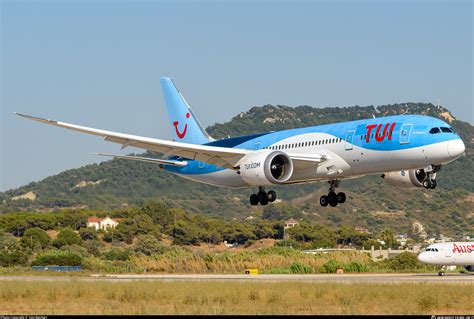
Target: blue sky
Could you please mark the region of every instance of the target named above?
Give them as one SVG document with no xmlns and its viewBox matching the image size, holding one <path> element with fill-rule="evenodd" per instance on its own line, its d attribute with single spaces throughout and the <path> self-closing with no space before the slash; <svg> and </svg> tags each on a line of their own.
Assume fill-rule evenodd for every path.
<svg viewBox="0 0 474 319">
<path fill-rule="evenodd" d="M 1 4 L 1 123 L 0 191 L 20 186 L 68 169 L 103 160 L 94 156 L 94 152 L 118 152 L 119 146 L 103 141 L 99 138 L 27 121 L 12 115 L 15 111 L 83 125 L 151 137 L 170 138 L 171 132 L 159 83 L 159 76 L 171 76 L 204 125 L 227 121 L 233 116 L 254 106 L 269 104 L 327 106 L 376 105 L 403 102 L 436 102 L 438 98 L 458 118 L 473 123 L 473 3 L 469 1 L 245 1 L 226 2 L 206 1 L 104 1 L 52 2 L 3 0 Z M 124 153 L 142 151 L 128 148 Z"/>
</svg>

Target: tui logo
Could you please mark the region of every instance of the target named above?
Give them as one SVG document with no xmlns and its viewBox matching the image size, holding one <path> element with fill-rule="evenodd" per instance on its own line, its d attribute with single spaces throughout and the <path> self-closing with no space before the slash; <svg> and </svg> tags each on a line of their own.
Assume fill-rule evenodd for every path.
<svg viewBox="0 0 474 319">
<path fill-rule="evenodd" d="M 175 128 L 175 131 L 177 135 L 180 139 L 183 139 L 185 137 L 187 130 L 188 124 L 185 124 L 184 129 L 181 133 L 178 128 L 179 123 L 180 122 L 176 121 L 172 123 Z M 186 118 L 189 119 L 190 115 L 189 111 L 187 114 L 186 112 Z"/>
<path fill-rule="evenodd" d="M 396 123 L 392 123 L 390 126 L 390 123 L 386 123 L 383 130 L 383 133 L 380 132 L 382 128 L 382 124 L 378 124 L 367 125 L 366 127 L 367 131 L 366 138 L 366 142 L 369 143 L 370 141 L 372 130 L 376 128 L 375 139 L 378 142 L 382 142 L 388 135 L 388 140 L 392 140 L 392 134 L 395 127 Z"/>
</svg>

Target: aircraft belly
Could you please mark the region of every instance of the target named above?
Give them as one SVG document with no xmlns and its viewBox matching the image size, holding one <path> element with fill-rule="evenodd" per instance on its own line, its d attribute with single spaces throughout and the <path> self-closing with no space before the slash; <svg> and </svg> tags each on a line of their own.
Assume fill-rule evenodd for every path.
<svg viewBox="0 0 474 319">
<path fill-rule="evenodd" d="M 227 169 L 219 171 L 210 173 L 200 174 L 175 174 L 181 177 L 194 181 L 211 185 L 223 187 L 234 188 L 240 188 L 248 186 L 242 179 L 239 174 L 235 171 Z"/>
</svg>

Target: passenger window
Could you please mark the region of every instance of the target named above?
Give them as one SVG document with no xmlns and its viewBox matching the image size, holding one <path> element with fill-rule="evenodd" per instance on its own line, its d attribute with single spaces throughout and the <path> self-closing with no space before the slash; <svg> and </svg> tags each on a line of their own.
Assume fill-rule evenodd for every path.
<svg viewBox="0 0 474 319">
<path fill-rule="evenodd" d="M 432 128 L 429 132 L 431 134 L 435 134 L 440 133 L 440 129 L 437 127 Z"/>
</svg>

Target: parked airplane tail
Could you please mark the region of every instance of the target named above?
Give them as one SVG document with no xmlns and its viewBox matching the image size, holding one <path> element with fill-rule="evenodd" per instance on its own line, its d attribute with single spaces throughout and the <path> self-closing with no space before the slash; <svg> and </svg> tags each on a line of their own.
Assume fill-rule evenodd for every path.
<svg viewBox="0 0 474 319">
<path fill-rule="evenodd" d="M 204 144 L 213 140 L 202 127 L 192 111 L 190 107 L 171 79 L 163 76 L 160 80 L 170 121 L 172 128 L 174 139 L 175 141 L 180 142 L 196 144 Z"/>
</svg>

